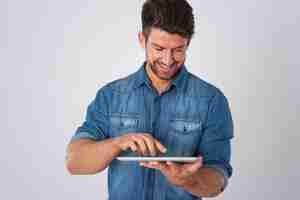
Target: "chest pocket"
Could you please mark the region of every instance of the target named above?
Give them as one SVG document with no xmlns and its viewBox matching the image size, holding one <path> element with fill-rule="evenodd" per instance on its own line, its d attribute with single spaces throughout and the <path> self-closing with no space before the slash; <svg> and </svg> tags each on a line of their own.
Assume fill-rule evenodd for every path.
<svg viewBox="0 0 300 200">
<path fill-rule="evenodd" d="M 175 119 L 171 119 L 169 122 L 168 141 L 170 152 L 173 156 L 196 156 L 197 150 L 200 144 L 200 140 L 202 132 L 202 123 L 199 121 L 193 119 L 181 118 L 177 118 Z"/>
<path fill-rule="evenodd" d="M 110 132 L 111 130 L 111 136 L 114 137 L 118 136 L 125 133 L 132 132 L 136 132 L 138 131 L 139 123 L 139 118 L 138 114 L 117 113 L 116 113 L 110 115 L 110 123 L 111 127 Z"/>
<path fill-rule="evenodd" d="M 198 122 L 185 119 L 173 119 L 175 120 L 170 120 L 170 127 L 175 133 L 182 134 L 190 134 L 201 129 L 201 122 Z"/>
</svg>

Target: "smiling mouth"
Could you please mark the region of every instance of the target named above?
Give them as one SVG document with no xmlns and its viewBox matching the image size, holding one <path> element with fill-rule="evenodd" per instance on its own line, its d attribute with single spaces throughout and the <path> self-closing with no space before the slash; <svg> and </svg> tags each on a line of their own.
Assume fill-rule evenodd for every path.
<svg viewBox="0 0 300 200">
<path fill-rule="evenodd" d="M 159 63 L 158 65 L 161 70 L 161 71 L 165 72 L 169 72 L 175 68 L 176 67 L 175 64 L 168 66 L 164 65 Z"/>
<path fill-rule="evenodd" d="M 172 69 L 168 67 L 164 67 L 160 65 L 161 66 L 159 66 L 161 71 L 166 72 L 172 71 L 170 70 Z"/>
</svg>

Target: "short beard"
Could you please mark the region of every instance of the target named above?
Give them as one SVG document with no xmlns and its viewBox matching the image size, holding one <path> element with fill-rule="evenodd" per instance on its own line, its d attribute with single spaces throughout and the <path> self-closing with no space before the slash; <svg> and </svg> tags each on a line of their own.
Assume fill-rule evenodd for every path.
<svg viewBox="0 0 300 200">
<path fill-rule="evenodd" d="M 173 80 L 177 75 L 180 71 L 182 69 L 177 70 L 177 72 L 171 77 L 164 77 L 160 76 L 158 72 L 156 67 L 154 67 L 159 65 L 161 64 L 157 61 L 154 61 L 154 63 L 149 62 L 149 65 L 152 71 L 156 76 L 162 80 L 167 80 L 165 81 Z M 174 65 L 176 65 L 177 66 L 175 62 Z M 171 66 L 174 67 L 176 66 Z"/>
</svg>

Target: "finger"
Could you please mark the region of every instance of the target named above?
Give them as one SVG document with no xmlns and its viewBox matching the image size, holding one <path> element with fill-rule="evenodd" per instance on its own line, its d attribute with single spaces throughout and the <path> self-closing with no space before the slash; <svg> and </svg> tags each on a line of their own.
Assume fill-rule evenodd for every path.
<svg viewBox="0 0 300 200">
<path fill-rule="evenodd" d="M 191 164 L 185 164 L 183 168 L 184 169 L 183 171 L 183 175 L 185 176 L 189 176 L 196 173 L 202 166 L 202 162 L 201 162 L 197 160 L 197 161 Z"/>
<path fill-rule="evenodd" d="M 135 152 L 137 151 L 137 147 L 135 143 L 131 141 L 127 143 L 129 144 L 128 145 L 130 149 L 134 152 Z"/>
<path fill-rule="evenodd" d="M 171 161 L 167 161 L 166 164 L 173 167 L 177 167 L 181 165 L 176 163 L 175 163 Z"/>
<path fill-rule="evenodd" d="M 200 166 L 200 168 L 203 164 L 203 158 L 202 157 L 198 157 L 196 161 L 191 163 L 187 163 L 184 165 L 188 166 L 189 169 L 189 166 Z"/>
<path fill-rule="evenodd" d="M 138 147 L 143 155 L 147 155 L 147 148 L 143 139 L 138 137 L 134 136 L 132 139 L 137 143 Z"/>
<path fill-rule="evenodd" d="M 178 174 L 179 171 L 182 166 L 182 164 L 178 164 L 170 161 L 167 161 L 166 164 L 168 167 L 168 171 L 173 173 Z"/>
<path fill-rule="evenodd" d="M 199 169 L 202 165 L 203 164 L 199 162 L 195 162 L 197 163 L 192 164 L 187 168 L 189 172 L 190 171 L 192 173 L 194 173 L 199 170 Z"/>
<path fill-rule="evenodd" d="M 140 165 L 144 167 L 155 169 L 159 169 L 157 165 L 149 163 L 150 162 L 141 162 Z"/>
<path fill-rule="evenodd" d="M 199 157 L 195 163 L 192 163 L 188 168 L 191 172 L 195 172 L 200 168 L 202 167 L 203 163 L 202 157 Z"/>
<path fill-rule="evenodd" d="M 140 148 L 137 146 L 137 154 L 140 156 L 144 155 L 143 154 Z"/>
<path fill-rule="evenodd" d="M 136 151 L 135 151 L 139 156 L 143 155 L 142 151 L 139 146 L 137 142 L 135 141 L 131 141 L 134 145 L 136 149 Z"/>
<path fill-rule="evenodd" d="M 154 142 L 155 140 L 155 144 L 158 150 L 163 153 L 166 153 L 167 150 L 165 146 L 161 144 L 158 140 L 155 139 Z"/>
<path fill-rule="evenodd" d="M 150 165 L 159 165 L 159 162 L 157 161 L 152 161 L 148 162 Z"/>
<path fill-rule="evenodd" d="M 145 167 L 154 169 L 161 170 L 161 171 L 164 170 L 164 166 L 163 166 L 164 164 L 160 162 L 155 161 L 151 161 L 149 162 L 141 162 L 140 165 Z"/>
<path fill-rule="evenodd" d="M 160 143 L 157 139 L 153 138 L 151 134 L 147 133 L 143 134 L 144 137 L 145 135 L 145 137 L 150 139 L 154 146 L 154 148 L 157 154 L 157 150 L 163 153 L 165 153 L 167 150 L 165 146 Z"/>
<path fill-rule="evenodd" d="M 155 169 L 158 169 L 164 173 L 167 171 L 168 171 L 168 167 L 165 162 L 159 162 L 156 161 L 151 163 L 152 165 L 153 166 L 157 168 Z"/>
<path fill-rule="evenodd" d="M 142 136 L 148 148 L 148 150 L 152 156 L 155 156 L 156 154 L 156 149 L 154 143 L 154 139 L 150 136 L 151 137 L 147 136 L 144 135 Z"/>
<path fill-rule="evenodd" d="M 159 162 L 155 161 L 141 161 L 140 164 L 144 165 L 148 165 L 151 166 L 149 165 L 154 166 L 158 166 L 159 164 Z"/>
</svg>

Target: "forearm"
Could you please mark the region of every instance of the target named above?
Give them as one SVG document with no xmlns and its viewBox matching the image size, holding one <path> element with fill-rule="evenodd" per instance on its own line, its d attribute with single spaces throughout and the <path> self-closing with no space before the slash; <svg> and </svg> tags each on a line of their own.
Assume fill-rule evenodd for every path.
<svg viewBox="0 0 300 200">
<path fill-rule="evenodd" d="M 87 139 L 79 139 L 70 143 L 68 147 L 67 153 L 66 166 L 68 170 L 71 174 L 94 174 L 101 171 L 105 169 L 116 156 L 120 154 L 121 150 L 116 143 L 115 139 L 108 139 L 98 142 Z"/>
<path fill-rule="evenodd" d="M 206 167 L 201 167 L 198 172 L 185 182 L 182 187 L 186 190 L 198 197 L 214 197 L 221 193 L 224 189 L 225 185 L 225 179 L 223 175 L 215 169 L 214 168 Z"/>
</svg>

